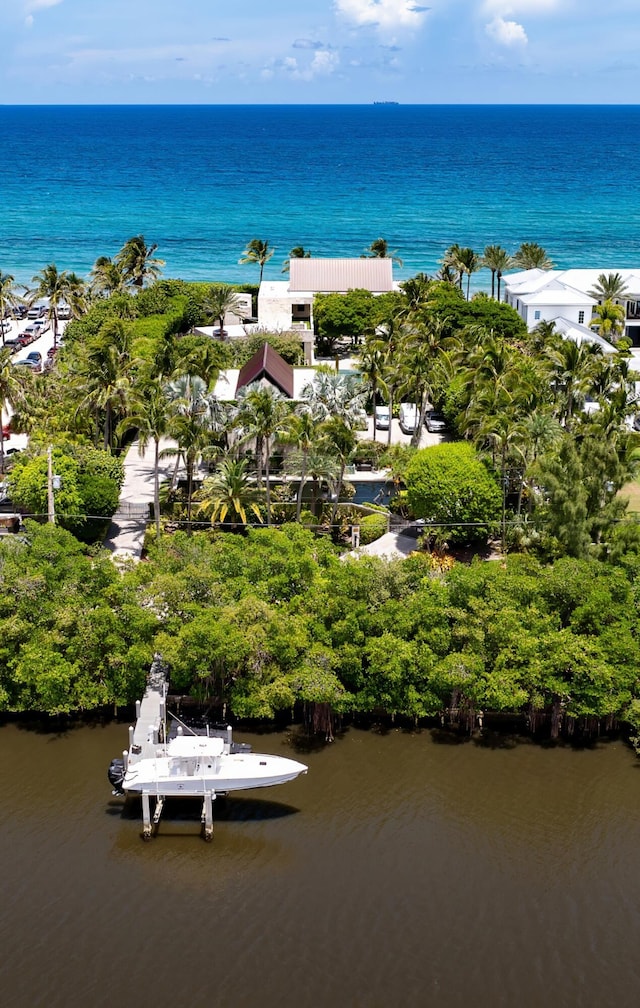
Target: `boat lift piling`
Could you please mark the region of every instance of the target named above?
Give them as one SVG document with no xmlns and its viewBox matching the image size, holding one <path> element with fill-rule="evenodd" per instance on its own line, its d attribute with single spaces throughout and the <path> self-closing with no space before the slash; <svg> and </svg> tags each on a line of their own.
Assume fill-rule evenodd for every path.
<svg viewBox="0 0 640 1008">
<path fill-rule="evenodd" d="M 213 841 L 213 816 L 212 803 L 215 798 L 215 792 L 207 791 L 204 796 L 201 818 L 202 826 L 202 836 L 207 843 Z"/>
</svg>

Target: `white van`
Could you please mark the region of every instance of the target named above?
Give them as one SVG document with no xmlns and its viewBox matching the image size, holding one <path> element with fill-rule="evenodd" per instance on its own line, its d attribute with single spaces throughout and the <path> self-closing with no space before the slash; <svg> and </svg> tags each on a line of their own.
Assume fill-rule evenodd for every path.
<svg viewBox="0 0 640 1008">
<path fill-rule="evenodd" d="M 419 415 L 417 405 L 410 403 L 401 403 L 399 411 L 399 424 L 401 429 L 404 434 L 413 434 L 418 427 Z"/>
<path fill-rule="evenodd" d="M 388 431 L 390 423 L 390 413 L 388 405 L 375 406 L 375 428 Z"/>
</svg>

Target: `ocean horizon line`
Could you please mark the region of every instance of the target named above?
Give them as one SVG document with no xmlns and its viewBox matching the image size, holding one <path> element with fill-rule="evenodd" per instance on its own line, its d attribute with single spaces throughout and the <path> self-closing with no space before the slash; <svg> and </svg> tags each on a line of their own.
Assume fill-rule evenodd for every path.
<svg viewBox="0 0 640 1008">
<path fill-rule="evenodd" d="M 18 109 L 33 108 L 43 109 L 50 108 L 132 108 L 136 109 L 151 108 L 242 108 L 248 109 L 265 108 L 367 108 L 373 106 L 391 108 L 448 108 L 465 109 L 469 108 L 490 109 L 538 108 L 536 109 L 640 108 L 639 102 L 488 102 L 415 102 L 385 99 L 372 99 L 367 101 L 353 102 L 180 102 L 86 102 L 79 101 L 59 102 L 0 102 L 0 108 L 14 108 Z"/>
</svg>

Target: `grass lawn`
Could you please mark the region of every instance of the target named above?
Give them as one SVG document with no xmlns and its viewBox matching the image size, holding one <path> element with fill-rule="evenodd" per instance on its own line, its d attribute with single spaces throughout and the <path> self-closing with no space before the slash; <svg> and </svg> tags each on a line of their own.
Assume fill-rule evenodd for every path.
<svg viewBox="0 0 640 1008">
<path fill-rule="evenodd" d="M 636 481 L 632 481 L 624 486 L 621 490 L 619 495 L 628 499 L 629 501 L 629 505 L 628 512 L 633 513 L 640 514 L 640 482 Z"/>
</svg>

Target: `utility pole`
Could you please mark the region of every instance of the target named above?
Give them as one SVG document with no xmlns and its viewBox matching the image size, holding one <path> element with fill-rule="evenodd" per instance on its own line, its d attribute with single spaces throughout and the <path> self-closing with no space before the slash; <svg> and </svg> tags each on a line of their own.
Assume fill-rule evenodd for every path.
<svg viewBox="0 0 640 1008">
<path fill-rule="evenodd" d="M 54 483 L 52 452 L 52 446 L 50 445 L 47 451 L 48 474 L 47 477 L 47 498 L 48 522 L 55 524 L 56 519 L 55 514 Z"/>
</svg>

